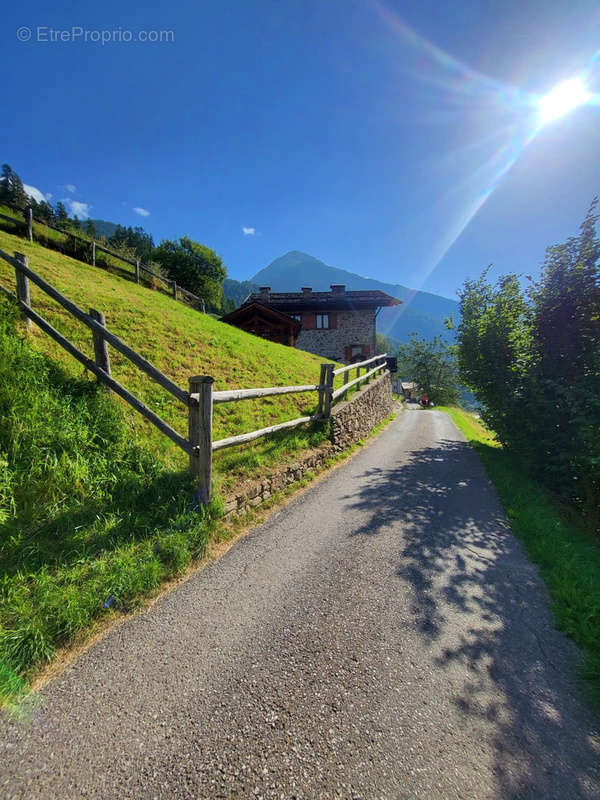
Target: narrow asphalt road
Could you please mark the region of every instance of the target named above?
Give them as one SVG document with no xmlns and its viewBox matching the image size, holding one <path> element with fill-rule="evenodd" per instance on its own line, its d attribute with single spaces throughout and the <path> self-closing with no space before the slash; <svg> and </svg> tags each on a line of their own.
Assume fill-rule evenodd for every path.
<svg viewBox="0 0 600 800">
<path fill-rule="evenodd" d="M 590 798 L 600 798 L 600 748 L 577 676 L 578 650 L 554 629 L 543 584 L 506 525 L 499 503 L 475 454 L 443 412 L 405 412 L 368 447 L 260 526 L 216 562 L 158 601 L 151 609 L 117 627 L 42 691 L 43 706 L 21 721 L 0 720 L 0 798 L 140 798 L 444 798 Z"/>
</svg>

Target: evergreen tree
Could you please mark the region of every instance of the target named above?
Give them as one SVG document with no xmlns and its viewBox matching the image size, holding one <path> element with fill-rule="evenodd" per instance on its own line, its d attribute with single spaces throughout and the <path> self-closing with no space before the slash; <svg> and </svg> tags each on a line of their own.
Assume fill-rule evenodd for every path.
<svg viewBox="0 0 600 800">
<path fill-rule="evenodd" d="M 30 203 L 30 199 L 24 189 L 23 184 L 20 178 L 8 164 L 2 165 L 2 173 L 0 177 L 0 202 L 23 209 Z"/>
</svg>

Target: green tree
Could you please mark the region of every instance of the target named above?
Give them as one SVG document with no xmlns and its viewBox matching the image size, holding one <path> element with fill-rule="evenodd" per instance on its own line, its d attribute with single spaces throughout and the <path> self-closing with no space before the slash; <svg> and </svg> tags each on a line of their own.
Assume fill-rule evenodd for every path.
<svg viewBox="0 0 600 800">
<path fill-rule="evenodd" d="M 2 166 L 2 173 L 0 177 L 0 202 L 23 209 L 30 203 L 30 199 L 24 189 L 23 184 L 20 178 L 17 174 L 7 163 Z"/>
<path fill-rule="evenodd" d="M 479 280 L 466 282 L 460 296 L 461 319 L 458 330 L 460 376 L 482 405 L 482 415 L 504 446 L 526 459 L 527 467 L 555 493 L 591 512 L 594 524 L 600 528 L 600 339 L 600 242 L 596 236 L 597 214 L 594 200 L 577 237 L 572 237 L 565 243 L 548 248 L 540 280 L 524 294 L 515 275 L 501 278 L 494 287 L 488 283 L 485 272 Z"/>
<path fill-rule="evenodd" d="M 580 503 L 597 510 L 596 522 L 600 523 L 600 341 L 600 242 L 595 233 L 598 219 L 596 198 L 589 209 L 578 236 L 569 238 L 566 243 L 548 247 L 541 277 L 529 293 L 533 304 L 533 333 L 536 361 L 530 378 L 536 398 L 536 412 L 537 470 L 554 491 L 570 496 Z"/>
<path fill-rule="evenodd" d="M 85 220 L 84 229 L 85 233 L 92 238 L 97 238 L 97 234 L 96 227 L 94 223 L 91 219 Z"/>
<path fill-rule="evenodd" d="M 174 280 L 183 287 L 203 298 L 208 307 L 219 312 L 223 306 L 223 290 L 222 285 L 227 273 L 220 257 L 210 248 L 194 241 L 188 237 L 183 237 L 176 241 L 163 240 L 159 246 L 154 250 L 153 257 L 165 270 L 170 278 Z"/>
<path fill-rule="evenodd" d="M 69 221 L 69 217 L 65 206 L 62 201 L 57 201 L 55 208 L 55 216 L 57 227 L 63 228 L 66 227 Z"/>
<path fill-rule="evenodd" d="M 521 425 L 515 426 L 515 420 L 522 416 L 529 391 L 526 378 L 532 358 L 531 311 L 522 293 L 518 277 L 514 275 L 503 276 L 494 287 L 487 281 L 487 269 L 478 280 L 466 281 L 460 294 L 460 321 L 458 325 L 458 361 L 460 381 L 472 391 L 482 407 L 482 416 L 504 445 L 522 446 L 526 443 Z"/>
<path fill-rule="evenodd" d="M 431 340 L 420 338 L 417 334 L 413 334 L 409 343 L 400 346 L 399 359 L 399 373 L 408 379 L 416 382 L 429 399 L 436 404 L 453 404 L 459 401 L 460 389 L 458 381 L 458 371 L 455 346 L 449 345 L 440 337 L 435 337 Z"/>
</svg>

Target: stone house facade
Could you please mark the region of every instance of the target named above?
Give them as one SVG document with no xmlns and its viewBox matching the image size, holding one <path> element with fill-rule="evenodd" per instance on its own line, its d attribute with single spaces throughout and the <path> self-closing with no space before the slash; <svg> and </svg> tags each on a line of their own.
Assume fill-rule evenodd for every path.
<svg viewBox="0 0 600 800">
<path fill-rule="evenodd" d="M 222 320 L 243 328 L 244 309 L 250 306 L 264 309 L 263 317 L 267 318 L 267 308 L 286 316 L 301 326 L 294 342 L 296 347 L 332 360 L 347 363 L 360 361 L 375 355 L 376 343 L 376 318 L 378 309 L 385 306 L 399 305 L 401 301 L 380 291 L 346 291 L 345 285 L 331 285 L 331 292 L 313 292 L 311 287 L 304 287 L 299 293 L 272 293 L 269 287 L 261 287 L 259 293 L 251 294 L 237 310 Z"/>
</svg>

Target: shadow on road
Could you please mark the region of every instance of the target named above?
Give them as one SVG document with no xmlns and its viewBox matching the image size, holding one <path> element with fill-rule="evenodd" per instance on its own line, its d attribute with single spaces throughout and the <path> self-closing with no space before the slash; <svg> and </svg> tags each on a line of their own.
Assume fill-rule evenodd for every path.
<svg viewBox="0 0 600 800">
<path fill-rule="evenodd" d="M 398 576 L 412 588 L 412 613 L 418 630 L 430 647 L 436 668 L 448 671 L 449 691 L 456 691 L 453 702 L 467 720 L 479 720 L 492 731 L 499 798 L 598 797 L 600 754 L 591 737 L 594 722 L 582 703 L 580 689 L 572 686 L 578 658 L 574 647 L 553 629 L 544 589 L 516 539 L 507 530 L 498 501 L 473 450 L 464 442 L 443 440 L 436 446 L 412 452 L 406 462 L 393 469 L 372 469 L 357 477 L 355 491 L 346 498 L 351 507 L 369 515 L 369 520 L 353 536 L 398 536 Z"/>
</svg>

